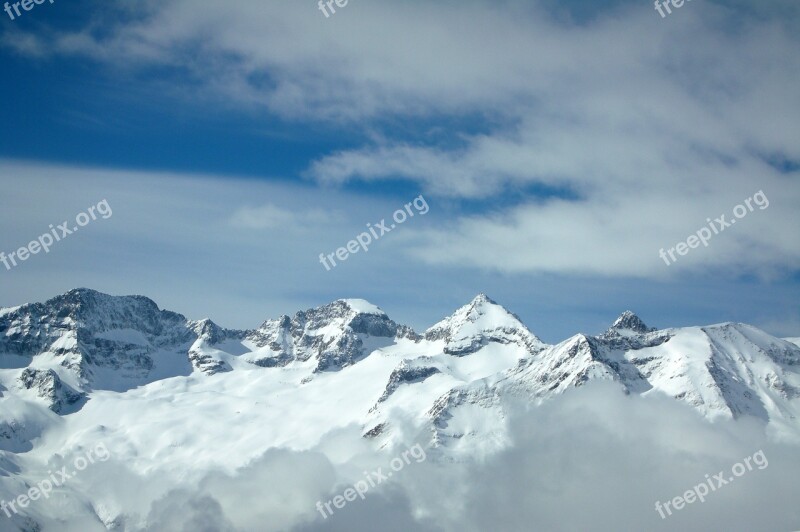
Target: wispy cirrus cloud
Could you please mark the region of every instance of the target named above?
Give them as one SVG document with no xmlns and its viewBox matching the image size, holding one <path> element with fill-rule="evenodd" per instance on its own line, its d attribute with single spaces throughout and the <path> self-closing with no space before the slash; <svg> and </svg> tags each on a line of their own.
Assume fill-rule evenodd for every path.
<svg viewBox="0 0 800 532">
<path fill-rule="evenodd" d="M 230 223 L 235 227 L 246 229 L 279 229 L 288 230 L 293 229 L 314 228 L 321 224 L 326 224 L 343 221 L 342 213 L 330 212 L 321 209 L 303 210 L 295 210 L 268 203 L 254 207 L 247 206 L 238 208 L 231 216 Z"/>
</svg>

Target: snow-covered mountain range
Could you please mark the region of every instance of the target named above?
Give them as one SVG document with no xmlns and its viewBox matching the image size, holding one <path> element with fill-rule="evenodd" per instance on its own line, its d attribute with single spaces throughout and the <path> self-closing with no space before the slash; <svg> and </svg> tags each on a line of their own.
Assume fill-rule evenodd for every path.
<svg viewBox="0 0 800 532">
<path fill-rule="evenodd" d="M 635 314 L 626 311 L 600 336 L 578 334 L 555 345 L 546 345 L 512 313 L 482 294 L 422 333 L 394 322 L 379 308 L 363 300 L 348 299 L 267 321 L 254 331 L 225 330 L 209 320 L 192 321 L 141 296 L 117 297 L 79 288 L 45 302 L 0 310 L 0 475 L 41 466 L 48 456 L 87 446 L 99 439 L 135 470 L 193 471 L 197 462 L 235 469 L 276 446 L 300 451 L 314 447 L 326 433 L 347 427 L 358 427 L 361 440 L 377 447 L 389 447 L 425 433 L 429 447 L 449 459 L 492 452 L 508 444 L 504 401 L 512 400 L 538 404 L 596 379 L 612 382 L 625 394 L 664 394 L 693 408 L 710 421 L 753 415 L 777 436 L 800 437 L 800 347 L 794 342 L 777 338 L 749 325 L 737 323 L 660 330 L 646 326 Z"/>
<path fill-rule="evenodd" d="M 363 300 L 350 299 L 266 321 L 256 331 L 227 330 L 208 320 L 192 321 L 177 313 L 159 309 L 155 302 L 142 296 L 115 297 L 86 289 L 77 289 L 47 301 L 0 310 L 0 380 L 5 398 L 11 396 L 59 414 L 80 416 L 98 394 L 137 397 L 170 392 L 170 387 L 225 390 L 243 381 L 264 380 L 262 399 L 270 401 L 274 395 L 306 397 L 305 405 L 329 395 L 348 395 L 346 415 L 332 415 L 329 424 L 358 421 L 368 437 L 390 437 L 393 412 L 401 411 L 429 428 L 435 439 L 447 442 L 475 429 L 459 424 L 459 411 L 477 407 L 493 418 L 492 406 L 502 395 L 521 395 L 534 401 L 551 397 L 595 379 L 611 380 L 627 393 L 664 393 L 692 406 L 709 419 L 750 415 L 789 429 L 800 428 L 796 399 L 800 396 L 800 347 L 790 339 L 782 340 L 749 325 L 734 323 L 660 330 L 648 327 L 633 313 L 626 311 L 600 336 L 578 334 L 556 345 L 546 345 L 510 312 L 483 294 L 420 334 L 391 320 L 381 309 Z M 2 419 L 0 446 L 24 447 L 19 420 Z M 304 441 L 288 432 L 281 437 L 302 448 Z M 302 418 L 302 410 L 291 414 Z"/>
</svg>

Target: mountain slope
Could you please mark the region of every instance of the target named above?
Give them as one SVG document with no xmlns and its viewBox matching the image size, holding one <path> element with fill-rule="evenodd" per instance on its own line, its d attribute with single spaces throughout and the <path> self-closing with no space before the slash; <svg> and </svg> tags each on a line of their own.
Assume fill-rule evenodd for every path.
<svg viewBox="0 0 800 532">
<path fill-rule="evenodd" d="M 28 368 L 28 372 L 19 378 L 24 388 L 36 391 L 56 409 L 60 408 L 52 390 L 61 390 L 67 396 L 74 394 L 82 395 L 93 390 L 112 390 L 121 392 L 151 382 L 170 377 L 190 374 L 194 369 L 207 370 L 203 358 L 185 356 L 198 340 L 213 344 L 228 338 L 244 338 L 244 332 L 224 330 L 209 321 L 191 322 L 182 315 L 160 309 L 152 300 L 139 296 L 114 297 L 87 289 L 77 289 L 47 301 L 4 310 L 0 315 L 0 351 L 4 359 L 3 368 Z"/>
<path fill-rule="evenodd" d="M 190 470 L 200 457 L 207 466 L 239 467 L 274 447 L 310 450 L 326 433 L 356 427 L 357 437 L 380 447 L 397 445 L 422 432 L 442 456 L 484 455 L 508 445 L 504 403 L 518 399 L 536 404 L 596 380 L 610 381 L 628 394 L 665 394 L 688 405 L 710 420 L 750 415 L 787 434 L 799 434 L 800 347 L 744 324 L 655 330 L 629 311 L 624 313 L 600 336 L 579 334 L 555 345 L 544 345 L 516 316 L 482 294 L 421 334 L 391 320 L 382 310 L 362 300 L 343 300 L 268 321 L 254 331 L 226 330 L 208 320 L 196 321 L 159 309 L 149 298 L 114 297 L 87 290 L 75 290 L 46 302 L 0 311 L 0 450 L 46 457 L 102 436 L 135 470 Z"/>
</svg>

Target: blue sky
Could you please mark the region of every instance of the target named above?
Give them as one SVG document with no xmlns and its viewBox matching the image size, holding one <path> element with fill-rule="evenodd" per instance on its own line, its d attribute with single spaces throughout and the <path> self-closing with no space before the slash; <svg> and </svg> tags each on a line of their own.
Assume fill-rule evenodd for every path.
<svg viewBox="0 0 800 532">
<path fill-rule="evenodd" d="M 553 343 L 577 332 L 600 333 L 622 310 L 633 309 L 652 325 L 672 326 L 744 320 L 779 335 L 800 336 L 800 240 L 797 205 L 800 198 L 800 11 L 795 2 L 693 1 L 662 20 L 650 2 L 584 2 L 362 2 L 354 0 L 327 20 L 312 2 L 166 0 L 135 3 L 55 0 L 0 23 L 0 128 L 0 251 L 11 252 L 105 198 L 114 213 L 9 271 L 0 266 L 0 307 L 42 300 L 80 285 L 116 294 L 140 293 L 192 318 L 210 317 L 226 327 L 253 327 L 268 318 L 349 296 L 376 302 L 396 320 L 424 329 L 482 291 L 518 314 L 535 333 Z M 330 253 L 422 193 L 431 208 L 329 272 L 318 263 L 318 253 Z M 771 202 L 669 267 L 657 256 L 761 189 Z"/>
</svg>

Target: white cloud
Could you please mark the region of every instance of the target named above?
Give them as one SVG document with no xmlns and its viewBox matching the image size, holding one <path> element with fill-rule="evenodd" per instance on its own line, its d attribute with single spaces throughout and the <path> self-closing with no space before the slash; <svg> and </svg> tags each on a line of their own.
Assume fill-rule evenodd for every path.
<svg viewBox="0 0 800 532">
<path fill-rule="evenodd" d="M 436 531 L 531 530 L 690 530 L 791 530 L 800 517 L 796 504 L 796 489 L 800 466 L 796 445 L 769 441 L 759 421 L 747 418 L 711 424 L 691 408 L 671 398 L 626 396 L 613 384 L 594 383 L 531 409 L 523 403 L 507 404 L 513 446 L 483 460 L 450 461 L 437 459 L 437 451 L 428 450 L 425 462 L 413 462 L 389 480 L 325 519 L 315 510 L 317 500 L 324 502 L 364 476 L 362 471 L 383 466 L 394 456 L 391 450 L 368 450 L 358 430 L 349 430 L 348 458 L 337 460 L 323 448 L 344 446 L 342 431 L 324 437 L 318 449 L 307 453 L 275 448 L 237 471 L 202 471 L 202 463 L 191 474 L 199 480 L 175 484 L 176 472 L 153 470 L 146 476 L 131 473 L 128 465 L 111 460 L 86 470 L 62 497 L 61 511 L 68 507 L 74 519 L 89 523 L 92 505 L 76 503 L 92 492 L 99 503 L 94 508 L 107 523 L 113 518 L 136 529 L 271 531 L 343 531 L 384 529 Z M 654 503 L 670 500 L 724 470 L 762 450 L 768 463 L 711 492 L 703 503 L 694 502 L 662 521 Z"/>
<path fill-rule="evenodd" d="M 740 186 L 699 198 L 684 191 L 670 196 L 668 191 L 648 195 L 634 188 L 615 197 L 600 196 L 580 201 L 553 200 L 546 203 L 521 205 L 499 215 L 463 217 L 445 228 L 429 230 L 420 236 L 416 255 L 429 263 L 450 265 L 471 264 L 486 270 L 510 272 L 542 272 L 656 278 L 713 270 L 719 275 L 735 277 L 744 273 L 754 273 L 767 278 L 785 274 L 800 263 L 800 234 L 788 228 L 799 225 L 796 206 L 800 195 L 777 184 L 773 187 L 765 186 L 763 191 L 776 200 L 765 210 L 756 209 L 746 217 L 711 239 L 708 246 L 690 250 L 687 256 L 674 255 L 679 261 L 669 266 L 658 256 L 661 249 L 669 250 L 707 225 L 706 220 L 725 214 L 727 221 L 733 220 L 732 209 L 757 192 Z"/>
<path fill-rule="evenodd" d="M 323 190 L 296 183 L 214 176 L 139 172 L 50 165 L 0 160 L 0 227 L 0 251 L 8 254 L 48 231 L 49 224 L 60 224 L 105 198 L 113 210 L 113 217 L 93 223 L 55 246 L 46 254 L 40 253 L 9 271 L 0 263 L 4 286 L 0 307 L 45 300 L 76 287 L 89 287 L 116 295 L 139 294 L 154 298 L 161 307 L 184 313 L 194 319 L 210 317 L 225 327 L 253 328 L 265 319 L 330 302 L 338 298 L 365 294 L 364 284 L 391 291 L 404 289 L 380 286 L 392 265 L 405 270 L 411 266 L 399 241 L 387 237 L 381 243 L 381 251 L 365 255 L 330 273 L 318 261 L 319 252 L 330 252 L 362 232 L 367 222 L 375 222 L 391 214 L 398 206 L 396 200 L 371 198 L 341 191 Z"/>
<path fill-rule="evenodd" d="M 241 207 L 234 212 L 230 219 L 230 223 L 236 227 L 251 229 L 282 229 L 286 230 L 308 228 L 315 228 L 320 224 L 326 224 L 336 220 L 342 221 L 342 216 L 334 212 L 327 212 L 319 209 L 313 210 L 292 210 L 268 203 L 257 207 Z"/>
<path fill-rule="evenodd" d="M 353 4 L 328 20 L 310 4 L 271 5 L 250 1 L 231 6 L 203 0 L 171 0 L 150 3 L 130 22 L 100 33 L 90 28 L 75 34 L 57 35 L 50 43 L 61 53 L 81 53 L 112 62 L 124 56 L 128 68 L 149 64 L 182 65 L 207 89 L 206 96 L 248 106 L 260 106 L 291 120 L 332 121 L 347 129 L 364 120 L 378 141 L 329 154 L 311 163 L 306 174 L 324 185 L 402 178 L 419 183 L 431 196 L 490 199 L 506 192 L 541 186 L 578 196 L 579 200 L 529 200 L 491 215 L 463 215 L 417 242 L 417 255 L 433 263 L 467 265 L 510 272 L 561 272 L 662 277 L 680 269 L 772 275 L 800 264 L 799 221 L 800 182 L 765 164 L 764 156 L 800 160 L 800 44 L 795 31 L 798 11 L 783 1 L 748 16 L 748 7 L 695 2 L 665 21 L 649 6 L 626 4 L 582 25 L 556 22 L 540 4 L 464 2 L 458 4 L 389 2 Z M 669 269 L 657 257 L 658 249 L 672 246 L 761 188 L 774 199 L 771 207 Z M 461 145 L 458 149 L 397 140 L 380 128 L 383 119 L 441 116 L 489 116 L 494 127 L 478 135 L 450 129 Z M 232 218 L 239 226 L 267 228 L 291 225 L 298 214 L 276 205 L 241 208 Z M 188 63 L 184 59 L 189 48 L 203 52 Z"/>
</svg>

